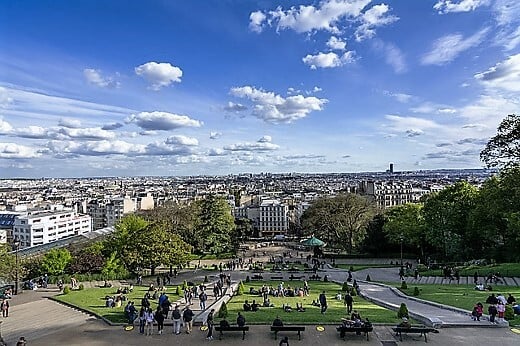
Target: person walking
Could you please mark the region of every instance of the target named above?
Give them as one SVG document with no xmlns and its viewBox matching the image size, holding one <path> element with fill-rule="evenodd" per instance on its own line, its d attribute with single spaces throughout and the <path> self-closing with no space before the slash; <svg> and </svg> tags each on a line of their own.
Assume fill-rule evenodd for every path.
<svg viewBox="0 0 520 346">
<path fill-rule="evenodd" d="M 353 307 L 353 298 L 348 291 L 345 295 L 344 299 L 347 310 L 347 314 L 351 314 Z"/>
<path fill-rule="evenodd" d="M 158 306 L 156 311 L 154 315 L 154 319 L 157 321 L 158 335 L 161 335 L 163 331 L 164 325 L 164 315 L 160 306 Z"/>
<path fill-rule="evenodd" d="M 207 339 L 210 340 L 214 339 L 213 338 L 212 334 L 213 334 L 214 315 L 214 310 L 215 309 L 211 309 L 210 313 L 208 314 L 206 322 L 208 329 Z"/>
<path fill-rule="evenodd" d="M 145 314 L 147 309 L 143 306 L 142 306 L 139 313 L 139 332 L 140 334 L 144 334 L 145 329 L 146 319 Z"/>
<path fill-rule="evenodd" d="M 321 314 L 324 314 L 326 312 L 327 308 L 327 303 L 325 291 L 321 291 L 323 292 L 319 295 L 319 300 L 321 308 Z"/>
<path fill-rule="evenodd" d="M 172 313 L 173 325 L 173 334 L 179 335 L 180 334 L 181 322 L 181 313 L 178 305 L 176 305 Z"/>
<path fill-rule="evenodd" d="M 4 318 L 8 317 L 9 313 L 9 307 L 10 307 L 8 299 L 4 299 L 1 304 L 2 315 Z"/>
<path fill-rule="evenodd" d="M 186 334 L 190 334 L 192 329 L 192 320 L 194 316 L 194 314 L 190 308 L 189 305 L 187 305 L 183 313 L 183 320 L 186 327 Z"/>
<path fill-rule="evenodd" d="M 206 310 L 206 306 L 207 296 L 206 292 L 203 289 L 202 291 L 199 295 L 199 300 L 200 308 L 202 311 Z"/>
<path fill-rule="evenodd" d="M 146 312 L 145 313 L 145 335 L 151 336 L 152 334 L 153 326 L 154 316 L 153 312 L 151 308 L 148 308 Z"/>
</svg>

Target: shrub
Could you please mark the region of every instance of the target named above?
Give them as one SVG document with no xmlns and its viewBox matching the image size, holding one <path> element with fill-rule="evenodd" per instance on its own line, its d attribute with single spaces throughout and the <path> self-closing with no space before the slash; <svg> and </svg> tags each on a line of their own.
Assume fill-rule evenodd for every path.
<svg viewBox="0 0 520 346">
<path fill-rule="evenodd" d="M 70 287 L 68 286 L 64 286 L 63 291 L 64 296 L 65 294 L 69 294 L 70 292 Z"/>
<path fill-rule="evenodd" d="M 418 296 L 420 293 L 420 291 L 418 287 L 414 287 L 413 295 L 416 296 Z"/>
<path fill-rule="evenodd" d="M 418 264 L 416 268 L 418 271 L 419 272 L 424 272 L 428 270 L 427 266 L 423 264 Z"/>
<path fill-rule="evenodd" d="M 349 286 L 347 282 L 344 282 L 342 287 L 342 291 L 347 292 L 350 290 Z"/>
<path fill-rule="evenodd" d="M 504 318 L 509 321 L 514 319 L 514 311 L 513 307 L 509 304 L 508 303 L 505 307 L 505 309 Z"/>
<path fill-rule="evenodd" d="M 409 318 L 409 313 L 407 307 L 405 303 L 401 303 L 400 307 L 397 313 L 397 317 L 401 319 L 402 318 L 404 317 Z"/>
<path fill-rule="evenodd" d="M 204 283 L 208 283 L 209 282 L 208 277 L 206 274 L 204 278 Z"/>
<path fill-rule="evenodd" d="M 250 282 L 250 277 L 248 276 L 246 276 L 245 282 L 248 283 Z"/>
<path fill-rule="evenodd" d="M 407 285 L 406 281 L 403 280 L 401 284 L 401 289 L 406 290 L 408 288 Z"/>
<path fill-rule="evenodd" d="M 366 279 L 366 281 L 370 282 L 371 280 L 371 278 L 369 274 L 367 274 Z"/>
<path fill-rule="evenodd" d="M 82 284 L 80 284 L 78 288 L 80 290 L 84 290 L 84 285 Z"/>
<path fill-rule="evenodd" d="M 357 293 L 355 289 L 353 287 L 351 290 L 351 296 L 357 296 Z"/>
<path fill-rule="evenodd" d="M 187 289 L 188 285 L 186 279 L 183 283 L 182 288 L 183 291 Z"/>
<path fill-rule="evenodd" d="M 224 302 L 222 302 L 222 304 L 218 312 L 217 317 L 220 318 L 226 318 L 228 316 L 228 312 L 226 303 Z"/>
<path fill-rule="evenodd" d="M 240 281 L 238 285 L 237 294 L 238 295 L 243 295 L 245 290 L 244 285 L 242 281 Z"/>
</svg>

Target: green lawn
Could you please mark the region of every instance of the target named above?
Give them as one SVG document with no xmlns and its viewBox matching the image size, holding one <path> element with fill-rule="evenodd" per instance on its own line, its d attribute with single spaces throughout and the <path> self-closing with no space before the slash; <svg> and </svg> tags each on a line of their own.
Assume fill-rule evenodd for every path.
<svg viewBox="0 0 520 346">
<path fill-rule="evenodd" d="M 347 317 L 346 309 L 342 301 L 335 300 L 334 297 L 341 289 L 340 285 L 333 283 L 317 282 L 309 281 L 310 292 L 310 296 L 301 298 L 297 297 L 289 297 L 281 298 L 269 297 L 274 307 L 268 308 L 262 306 L 258 312 L 243 312 L 243 305 L 245 300 L 251 302 L 254 298 L 259 305 L 263 302 L 262 297 L 248 294 L 250 287 L 259 290 L 263 284 L 275 286 L 279 284 L 279 281 L 268 281 L 264 282 L 256 282 L 244 283 L 246 294 L 233 297 L 228 304 L 228 321 L 234 322 L 238 313 L 242 311 L 248 324 L 270 324 L 278 314 L 284 323 L 293 324 L 339 323 L 342 317 Z M 397 320 L 396 312 L 381 307 L 364 300 L 359 297 L 354 297 L 354 302 L 353 307 L 361 314 L 362 318 L 367 318 L 374 323 L 395 323 Z M 313 300 L 318 300 L 318 296 L 324 290 L 327 295 L 328 309 L 324 315 L 320 314 L 320 308 L 311 305 Z M 295 309 L 297 302 L 302 303 L 306 311 L 298 313 Z M 302 282 L 293 281 L 285 283 L 285 287 L 299 285 L 303 286 Z M 290 305 L 294 310 L 288 313 L 283 311 L 282 304 Z"/>
<path fill-rule="evenodd" d="M 492 292 L 496 295 L 499 293 L 505 294 L 506 299 L 509 292 L 518 299 L 520 296 L 520 287 L 511 287 L 495 286 L 496 290 L 491 292 L 487 291 L 480 291 L 474 290 L 474 285 L 408 285 L 408 289 L 402 290 L 398 287 L 402 292 L 408 295 L 412 295 L 415 286 L 420 289 L 420 294 L 418 298 L 460 308 L 471 311 L 474 305 L 478 302 L 483 303 L 485 307 L 484 312 L 487 313 L 487 304 L 485 304 L 486 299 Z M 509 322 L 512 325 L 520 325 L 520 316 L 516 315 L 515 320 Z"/>
<path fill-rule="evenodd" d="M 105 307 L 105 296 L 109 295 L 112 296 L 116 295 L 117 287 L 113 287 L 111 288 L 93 288 L 81 290 L 75 290 L 66 295 L 62 294 L 55 297 L 57 300 L 65 302 L 96 314 L 116 323 L 126 322 L 124 315 L 124 307 L 129 300 L 133 300 L 138 311 L 140 308 L 141 300 L 148 289 L 145 287 L 134 287 L 134 291 L 127 295 L 128 300 L 123 303 L 121 307 L 109 308 Z M 171 302 L 175 302 L 180 297 L 174 294 L 174 290 L 170 287 L 166 292 Z M 151 306 L 154 310 L 158 304 L 155 300 L 150 299 Z"/>
<path fill-rule="evenodd" d="M 499 264 L 483 266 L 473 265 L 465 267 L 458 267 L 461 276 L 468 276 L 472 277 L 477 271 L 480 277 L 485 276 L 490 272 L 494 273 L 499 272 L 502 276 L 513 277 L 520 277 L 520 263 L 503 263 Z M 419 273 L 423 276 L 443 276 L 442 267 L 441 269 L 431 270 L 426 271 Z"/>
</svg>

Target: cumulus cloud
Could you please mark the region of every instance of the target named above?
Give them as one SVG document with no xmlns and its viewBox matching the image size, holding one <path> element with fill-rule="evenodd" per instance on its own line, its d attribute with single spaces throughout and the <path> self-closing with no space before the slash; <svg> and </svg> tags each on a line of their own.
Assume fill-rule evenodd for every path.
<svg viewBox="0 0 520 346">
<path fill-rule="evenodd" d="M 419 129 L 409 129 L 405 131 L 407 137 L 414 137 L 419 136 L 424 134 L 424 131 L 423 131 Z"/>
<path fill-rule="evenodd" d="M 460 144 L 472 144 L 477 145 L 482 147 L 486 145 L 488 141 L 488 139 L 486 138 L 465 138 L 460 140 L 459 140 L 455 143 Z"/>
<path fill-rule="evenodd" d="M 392 97 L 396 99 L 398 102 L 403 103 L 408 103 L 413 97 L 412 95 L 404 93 L 395 93 L 388 91 L 383 91 L 384 94 Z"/>
<path fill-rule="evenodd" d="M 228 155 L 228 151 L 222 150 L 224 149 L 217 148 L 213 148 L 208 151 L 208 156 L 224 156 Z"/>
<path fill-rule="evenodd" d="M 165 63 L 149 62 L 135 68 L 135 73 L 139 76 L 144 78 L 151 83 L 150 89 L 157 91 L 164 87 L 168 86 L 175 82 L 180 83 L 183 72 L 179 67 L 171 65 L 170 63 Z"/>
<path fill-rule="evenodd" d="M 168 137 L 165 142 L 167 144 L 173 145 L 194 146 L 198 146 L 199 143 L 197 139 L 193 137 L 189 137 L 182 135 L 173 135 L 175 136 Z"/>
<path fill-rule="evenodd" d="M 244 111 L 248 109 L 248 107 L 242 104 L 229 101 L 228 103 L 223 109 L 228 112 L 240 112 Z"/>
<path fill-rule="evenodd" d="M 6 88 L 0 86 L 0 108 L 6 108 L 13 102 L 13 98 L 11 96 L 10 97 Z"/>
<path fill-rule="evenodd" d="M 64 118 L 63 118 L 59 120 L 58 125 L 59 126 L 65 127 L 68 128 L 80 128 L 81 126 L 81 121 L 76 119 Z"/>
<path fill-rule="evenodd" d="M 210 139 L 217 139 L 221 137 L 222 135 L 222 133 L 220 132 L 219 132 L 214 131 L 210 132 Z"/>
<path fill-rule="evenodd" d="M 272 137 L 268 135 L 265 135 L 259 139 L 258 142 L 261 143 L 272 142 Z"/>
<path fill-rule="evenodd" d="M 110 123 L 112 124 L 107 124 L 103 126 L 102 127 L 103 130 L 115 130 L 120 128 L 124 126 L 122 123 Z"/>
<path fill-rule="evenodd" d="M 520 53 L 509 57 L 504 61 L 490 68 L 486 71 L 476 74 L 475 78 L 487 87 L 503 89 L 508 91 L 519 92 L 520 90 Z"/>
<path fill-rule="evenodd" d="M 0 143 L 0 158 L 5 159 L 24 159 L 35 158 L 41 156 L 41 154 L 37 152 L 34 148 L 14 143 Z"/>
<path fill-rule="evenodd" d="M 126 122 L 135 124 L 144 130 L 168 131 L 183 127 L 199 127 L 204 124 L 200 121 L 196 120 L 184 115 L 179 115 L 171 113 L 158 111 L 154 111 L 152 112 L 141 112 L 137 114 L 133 114 L 125 120 L 128 121 Z"/>
<path fill-rule="evenodd" d="M 422 65 L 444 65 L 452 61 L 465 51 L 480 44 L 489 30 L 489 28 L 484 28 L 473 35 L 466 38 L 461 34 L 457 33 L 447 35 L 438 39 L 433 43 L 431 51 L 422 56 L 421 61 Z"/>
<path fill-rule="evenodd" d="M 430 102 L 424 102 L 420 104 L 419 104 L 414 107 L 410 108 L 411 111 L 415 113 L 432 114 L 453 114 L 457 112 L 457 110 L 449 106 L 443 104 L 439 104 Z"/>
<path fill-rule="evenodd" d="M 393 68 L 396 73 L 402 73 L 407 71 L 407 66 L 404 55 L 400 49 L 395 45 L 391 43 L 385 42 L 381 40 L 374 40 L 373 45 L 374 49 L 379 52 L 384 56 L 385 62 Z"/>
<path fill-rule="evenodd" d="M 340 56 L 334 52 L 330 52 L 326 53 L 320 52 L 315 55 L 308 55 L 301 59 L 305 64 L 310 66 L 311 69 L 324 68 L 332 68 L 342 66 L 346 64 L 351 63 L 355 61 L 355 54 L 353 51 L 349 51 Z"/>
<path fill-rule="evenodd" d="M 274 123 L 289 123 L 303 118 L 313 111 L 322 111 L 324 104 L 329 101 L 325 99 L 320 99 L 313 96 L 306 97 L 299 95 L 290 96 L 285 98 L 277 94 L 250 86 L 245 86 L 241 87 L 235 87 L 230 90 L 230 94 L 236 97 L 249 99 L 254 104 L 253 109 L 253 115 L 267 122 Z"/>
<path fill-rule="evenodd" d="M 443 14 L 459 12 L 468 12 L 473 11 L 480 6 L 489 4 L 489 0 L 446 0 L 439 0 L 433 7 L 439 14 Z"/>
<path fill-rule="evenodd" d="M 11 133 L 13 131 L 13 127 L 7 122 L 0 118 L 0 135 L 3 135 Z"/>
<path fill-rule="evenodd" d="M 275 144 L 268 142 L 256 142 L 254 143 L 246 142 L 244 143 L 240 143 L 229 145 L 224 147 L 224 150 L 231 151 L 258 151 L 260 152 L 271 151 L 279 149 L 279 146 Z"/>
<path fill-rule="evenodd" d="M 391 122 L 389 126 L 392 130 L 399 132 L 404 132 L 407 137 L 415 137 L 424 134 L 426 129 L 438 129 L 442 126 L 433 121 L 428 119 L 413 117 L 406 117 L 395 115 L 386 115 L 385 118 Z"/>
<path fill-rule="evenodd" d="M 390 9 L 388 5 L 381 3 L 383 4 L 376 5 L 371 8 L 363 13 L 361 20 L 362 24 L 356 29 L 355 33 L 356 41 L 361 41 L 365 39 L 374 37 L 376 32 L 375 33 L 375 28 L 381 26 L 390 24 L 398 20 L 399 18 L 393 15 L 389 14 Z"/>
<path fill-rule="evenodd" d="M 342 38 L 338 38 L 335 36 L 331 36 L 327 42 L 326 44 L 327 46 L 328 47 L 333 50 L 337 50 L 344 51 L 346 48 L 346 42 L 341 39 Z"/>
<path fill-rule="evenodd" d="M 104 140 L 113 139 L 116 137 L 115 133 L 110 131 L 104 130 L 100 128 L 85 128 L 81 129 L 71 128 L 62 128 L 57 131 L 57 133 L 69 139 L 97 140 Z"/>
<path fill-rule="evenodd" d="M 46 139 L 54 137 L 56 137 L 54 133 L 51 131 L 42 127 L 38 126 L 27 126 L 29 127 L 15 129 L 17 131 L 13 131 L 12 135 L 18 137 L 22 138 L 35 139 Z"/>
<path fill-rule="evenodd" d="M 262 32 L 263 28 L 263 24 L 267 17 L 262 11 L 255 11 L 250 14 L 250 21 L 249 26 L 250 30 L 258 33 Z"/>
<path fill-rule="evenodd" d="M 88 83 L 101 87 L 108 88 L 116 88 L 120 86 L 120 82 L 116 81 L 114 77 L 103 76 L 101 71 L 96 69 L 86 68 L 83 72 L 85 78 Z"/>
</svg>

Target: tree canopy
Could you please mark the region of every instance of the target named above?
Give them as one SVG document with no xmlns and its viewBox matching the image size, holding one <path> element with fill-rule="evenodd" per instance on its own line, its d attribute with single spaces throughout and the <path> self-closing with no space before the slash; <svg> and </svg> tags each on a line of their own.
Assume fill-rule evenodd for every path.
<svg viewBox="0 0 520 346">
<path fill-rule="evenodd" d="M 57 249 L 52 249 L 47 252 L 44 256 L 40 265 L 42 273 L 46 273 L 50 275 L 56 275 L 63 274 L 67 265 L 71 262 L 72 258 L 71 253 L 67 249 L 63 248 Z"/>
<path fill-rule="evenodd" d="M 497 134 L 489 140 L 485 148 L 480 155 L 481 160 L 485 162 L 488 167 L 507 168 L 520 165 L 520 116 L 512 114 L 502 120 L 497 130 Z"/>
<path fill-rule="evenodd" d="M 198 212 L 198 216 L 195 231 L 202 239 L 203 251 L 214 254 L 235 251 L 237 241 L 236 234 L 236 229 L 233 215 L 231 213 L 231 208 L 225 199 L 211 195 L 197 202 Z"/>
</svg>

